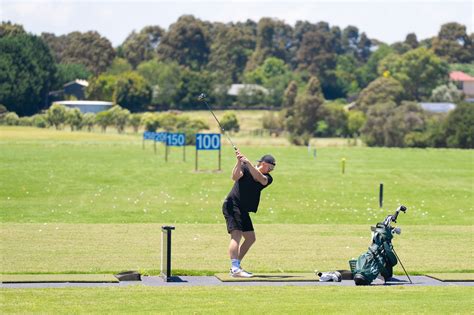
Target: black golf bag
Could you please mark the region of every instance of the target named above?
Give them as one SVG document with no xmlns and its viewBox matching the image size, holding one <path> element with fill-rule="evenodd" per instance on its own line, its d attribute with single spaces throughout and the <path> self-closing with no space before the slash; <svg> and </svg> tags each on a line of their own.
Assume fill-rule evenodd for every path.
<svg viewBox="0 0 474 315">
<path fill-rule="evenodd" d="M 372 243 L 367 252 L 361 255 L 357 260 L 354 272 L 354 280 L 356 285 L 370 285 L 380 274 L 384 280 L 391 278 L 393 274 L 393 268 L 397 263 L 397 257 L 391 241 L 394 233 L 400 234 L 400 229 L 391 226 L 391 222 L 396 222 L 399 211 L 406 212 L 406 207 L 401 206 L 396 210 L 395 214 L 387 216 L 385 220 L 372 227 Z"/>
</svg>

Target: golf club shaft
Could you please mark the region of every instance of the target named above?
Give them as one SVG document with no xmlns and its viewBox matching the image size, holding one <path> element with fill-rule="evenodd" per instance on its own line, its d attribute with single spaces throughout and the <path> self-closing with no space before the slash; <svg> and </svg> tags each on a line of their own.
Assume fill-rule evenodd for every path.
<svg viewBox="0 0 474 315">
<path fill-rule="evenodd" d="M 202 100 L 206 105 L 215 119 L 219 126 L 222 132 L 227 138 L 230 143 L 235 151 L 237 151 L 237 148 L 232 141 L 228 135 L 225 131 L 225 130 L 220 123 L 216 116 L 213 112 L 210 106 L 207 101 L 203 98 Z"/>
<path fill-rule="evenodd" d="M 407 272 L 404 267 L 402 262 L 396 252 L 394 248 L 392 246 L 392 249 L 395 255 L 403 269 L 411 284 L 413 284 L 413 283 Z"/>
</svg>

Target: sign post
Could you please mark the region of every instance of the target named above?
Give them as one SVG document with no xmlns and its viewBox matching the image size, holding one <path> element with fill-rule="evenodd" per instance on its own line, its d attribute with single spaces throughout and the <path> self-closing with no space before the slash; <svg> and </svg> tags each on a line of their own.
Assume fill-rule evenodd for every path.
<svg viewBox="0 0 474 315">
<path fill-rule="evenodd" d="M 196 150 L 195 171 L 199 170 L 198 169 L 198 151 L 201 150 L 218 150 L 218 169 L 220 172 L 221 168 L 221 134 L 196 134 Z"/>
<path fill-rule="evenodd" d="M 155 132 L 145 131 L 143 134 L 142 149 L 145 149 L 145 140 L 154 140 L 155 138 Z M 155 152 L 156 154 L 156 150 L 155 148 Z"/>
<path fill-rule="evenodd" d="M 166 138 L 166 146 L 165 157 L 165 161 L 168 161 L 168 157 L 169 149 L 168 147 L 173 146 L 183 146 L 183 161 L 185 161 L 185 148 L 186 138 L 184 133 L 167 133 Z"/>
</svg>

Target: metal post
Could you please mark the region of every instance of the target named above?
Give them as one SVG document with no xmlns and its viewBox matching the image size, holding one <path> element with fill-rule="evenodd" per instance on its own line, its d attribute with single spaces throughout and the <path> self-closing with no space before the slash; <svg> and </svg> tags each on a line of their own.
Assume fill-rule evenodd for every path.
<svg viewBox="0 0 474 315">
<path fill-rule="evenodd" d="M 183 145 L 183 160 L 185 163 L 186 159 L 186 152 L 185 151 L 186 145 Z"/>
<path fill-rule="evenodd" d="M 221 171 L 221 150 L 219 147 L 218 154 L 218 170 Z"/>
<path fill-rule="evenodd" d="M 156 141 L 157 140 L 153 139 L 154 145 L 154 152 L 156 155 L 157 152 Z"/>
<path fill-rule="evenodd" d="M 345 174 L 345 160 L 346 162 L 345 158 L 342 158 L 341 160 L 342 174 Z"/>
<path fill-rule="evenodd" d="M 382 208 L 383 206 L 383 183 L 380 183 L 379 194 L 379 207 Z"/>
<path fill-rule="evenodd" d="M 165 160 L 167 163 L 168 159 L 168 149 L 169 151 L 167 142 L 166 140 L 165 145 Z"/>
<path fill-rule="evenodd" d="M 196 149 L 195 158 L 195 171 L 199 170 L 198 169 L 198 151 L 200 151 Z"/>
<path fill-rule="evenodd" d="M 167 282 L 172 280 L 171 263 L 171 232 L 176 228 L 173 226 L 162 226 L 161 252 L 161 277 Z"/>
</svg>

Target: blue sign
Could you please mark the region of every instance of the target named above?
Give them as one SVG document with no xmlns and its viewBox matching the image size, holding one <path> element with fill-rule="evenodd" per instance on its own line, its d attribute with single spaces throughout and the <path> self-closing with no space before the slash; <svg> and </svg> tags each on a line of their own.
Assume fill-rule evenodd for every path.
<svg viewBox="0 0 474 315">
<path fill-rule="evenodd" d="M 156 134 L 155 132 L 154 140 L 157 142 L 166 142 L 167 137 L 168 133 L 166 132 L 157 132 Z"/>
<path fill-rule="evenodd" d="M 155 132 L 145 131 L 143 135 L 143 139 L 146 140 L 154 140 L 155 138 Z"/>
<path fill-rule="evenodd" d="M 196 150 L 220 150 L 221 148 L 221 134 L 196 134 Z"/>
<path fill-rule="evenodd" d="M 185 146 L 185 134 L 183 133 L 167 133 L 166 140 L 167 145 L 170 146 Z"/>
</svg>

